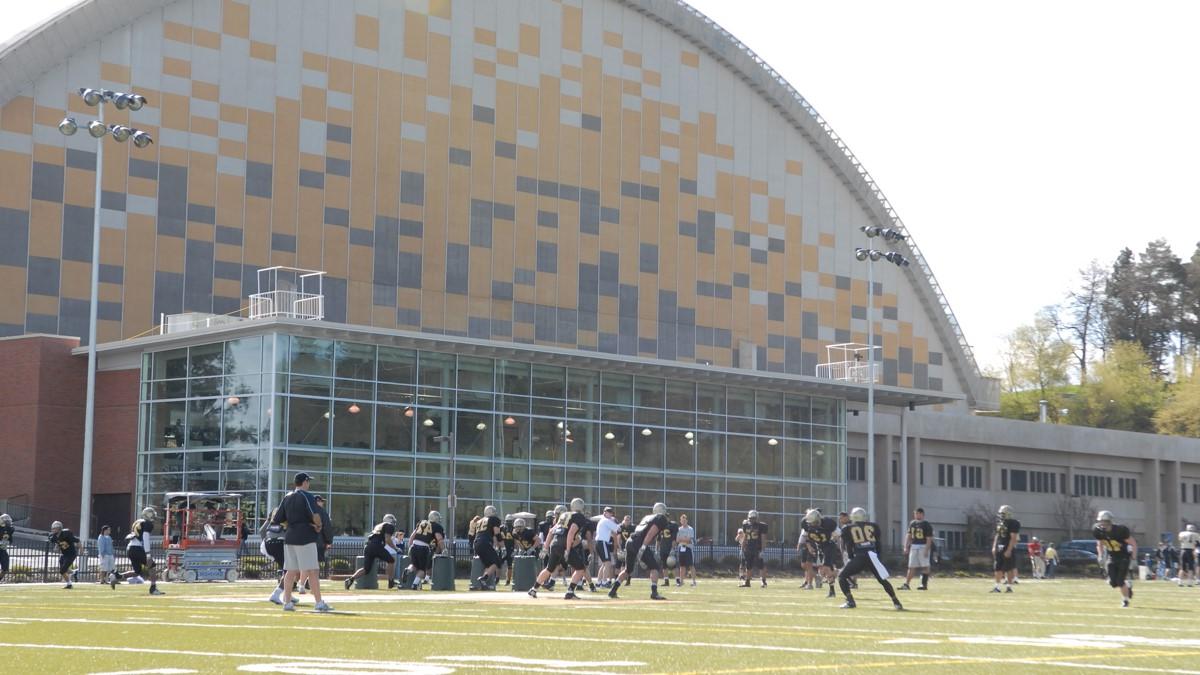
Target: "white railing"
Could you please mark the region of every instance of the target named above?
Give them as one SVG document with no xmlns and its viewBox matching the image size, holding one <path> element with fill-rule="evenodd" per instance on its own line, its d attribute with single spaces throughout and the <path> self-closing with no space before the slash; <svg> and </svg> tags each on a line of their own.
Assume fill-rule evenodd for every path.
<svg viewBox="0 0 1200 675">
<path fill-rule="evenodd" d="M 254 319 L 277 317 L 317 320 L 323 319 L 323 295 L 285 290 L 277 290 L 250 295 L 249 318 Z"/>
<path fill-rule="evenodd" d="M 752 50 L 718 24 L 683 0 L 676 0 L 677 5 L 703 22 L 745 55 L 780 86 L 813 120 L 824 132 L 830 141 L 849 163 L 891 222 L 891 227 L 900 229 L 908 235 L 906 242 L 917 268 L 923 273 L 956 341 L 967 358 L 966 366 L 978 380 L 981 375 L 971 347 L 967 341 L 945 295 L 923 255 L 917 246 L 910 232 L 873 178 L 846 144 L 811 104 L 782 76 Z"/>
<path fill-rule="evenodd" d="M 857 383 L 866 383 L 871 382 L 873 377 L 874 382 L 880 382 L 880 371 L 878 362 L 874 364 L 864 361 L 853 360 L 818 364 L 816 370 L 816 376 L 820 378 Z"/>
</svg>

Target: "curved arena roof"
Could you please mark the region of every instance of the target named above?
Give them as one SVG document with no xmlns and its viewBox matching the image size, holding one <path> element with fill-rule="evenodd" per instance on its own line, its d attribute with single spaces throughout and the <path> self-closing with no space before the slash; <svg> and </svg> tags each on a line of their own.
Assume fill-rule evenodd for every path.
<svg viewBox="0 0 1200 675">
<path fill-rule="evenodd" d="M 914 264 L 905 270 L 946 351 L 946 356 L 972 409 L 998 409 L 999 393 L 997 382 L 981 375 L 971 349 L 933 273 L 910 233 L 867 170 L 814 107 L 775 70 L 727 31 L 682 0 L 611 0 L 635 11 L 681 36 L 740 77 L 811 143 L 852 194 L 874 225 L 902 228 L 910 237 L 897 246 Z M 101 36 L 135 22 L 142 15 L 171 4 L 176 0 L 84 0 L 0 46 L 0 107 L 24 91 L 41 76 Z"/>
</svg>

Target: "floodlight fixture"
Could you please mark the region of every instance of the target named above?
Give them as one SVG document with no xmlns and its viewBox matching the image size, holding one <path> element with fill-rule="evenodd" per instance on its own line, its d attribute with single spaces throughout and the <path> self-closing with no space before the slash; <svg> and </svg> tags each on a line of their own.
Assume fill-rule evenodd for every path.
<svg viewBox="0 0 1200 675">
<path fill-rule="evenodd" d="M 68 116 L 63 119 L 58 126 L 59 132 L 66 136 L 74 135 L 78 129 L 78 124 L 74 118 Z"/>
<path fill-rule="evenodd" d="M 105 98 L 103 90 L 88 88 L 80 88 L 78 91 L 85 104 L 92 107 L 98 106 Z"/>
<path fill-rule="evenodd" d="M 94 120 L 88 124 L 88 133 L 94 138 L 101 138 L 108 132 L 108 128 L 101 122 L 97 120 Z"/>
<path fill-rule="evenodd" d="M 114 140 L 118 142 L 123 142 L 127 140 L 135 130 L 134 130 L 127 126 L 114 124 L 109 127 L 111 133 Z"/>
<path fill-rule="evenodd" d="M 145 132 L 140 130 L 138 131 L 134 131 L 132 135 L 132 140 L 136 147 L 140 148 L 144 148 L 153 143 L 153 138 Z"/>
</svg>

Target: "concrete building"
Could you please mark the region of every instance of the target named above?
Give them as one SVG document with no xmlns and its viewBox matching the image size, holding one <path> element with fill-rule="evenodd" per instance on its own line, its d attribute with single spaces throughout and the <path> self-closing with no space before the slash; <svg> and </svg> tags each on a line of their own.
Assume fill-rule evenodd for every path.
<svg viewBox="0 0 1200 675">
<path fill-rule="evenodd" d="M 779 541 L 792 539 L 803 508 L 841 509 L 859 498 L 863 433 L 868 388 L 863 377 L 815 377 L 832 344 L 875 342 L 871 366 L 844 362 L 845 371 L 876 373 L 880 420 L 878 518 L 899 525 L 899 508 L 942 494 L 929 483 L 933 457 L 981 462 L 987 486 L 1005 485 L 1008 454 L 1051 446 L 1089 465 L 1079 437 L 971 416 L 997 407 L 997 383 L 984 378 L 914 238 L 885 245 L 865 237 L 860 227 L 904 228 L 872 179 L 815 110 L 747 47 L 684 3 L 619 0 L 486 1 L 174 0 L 91 0 L 0 47 L 0 289 L 0 360 L 22 376 L 0 387 L 0 463 L 21 468 L 0 484 L 0 500 L 31 513 L 77 514 L 84 359 L 69 350 L 88 332 L 92 215 L 99 206 L 99 400 L 93 489 L 97 518 L 118 523 L 168 489 L 238 489 L 262 512 L 297 468 L 323 474 L 340 529 L 358 530 L 387 510 L 412 515 L 446 502 L 453 453 L 464 513 L 487 501 L 538 511 L 578 494 L 636 511 L 660 499 L 695 516 L 700 535 L 724 540 L 749 507 L 763 511 Z M 95 204 L 96 139 L 55 129 L 66 114 L 84 123 L 95 113 L 72 92 L 86 86 L 141 93 L 149 100 L 141 111 L 109 110 L 105 121 L 143 128 L 158 142 L 140 149 L 106 140 L 99 205 Z M 886 477 L 902 431 L 887 415 L 907 414 L 909 460 L 910 494 L 902 504 Z M 1186 446 L 1155 438 L 1145 460 L 1185 476 Z M 259 271 L 280 267 L 320 271 L 319 293 L 268 278 Z M 870 244 L 902 254 L 911 266 L 855 261 L 854 248 Z M 957 527 L 949 495 L 938 526 Z M 300 292 L 306 305 L 279 306 L 280 294 Z"/>
</svg>

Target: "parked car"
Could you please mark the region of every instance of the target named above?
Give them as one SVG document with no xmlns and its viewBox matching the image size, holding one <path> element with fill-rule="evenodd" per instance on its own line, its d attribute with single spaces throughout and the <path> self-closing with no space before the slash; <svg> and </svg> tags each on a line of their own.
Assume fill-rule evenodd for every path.
<svg viewBox="0 0 1200 675">
<path fill-rule="evenodd" d="M 1090 551 L 1076 548 L 1061 548 L 1057 550 L 1060 563 L 1069 562 L 1086 562 L 1097 563 L 1098 559 L 1094 549 Z"/>
<path fill-rule="evenodd" d="M 1095 558 L 1096 544 L 1096 540 L 1092 539 L 1074 539 L 1063 542 L 1057 546 L 1060 554 L 1065 550 L 1071 549 L 1076 550 L 1081 550 L 1087 552 L 1091 552 Z"/>
</svg>

